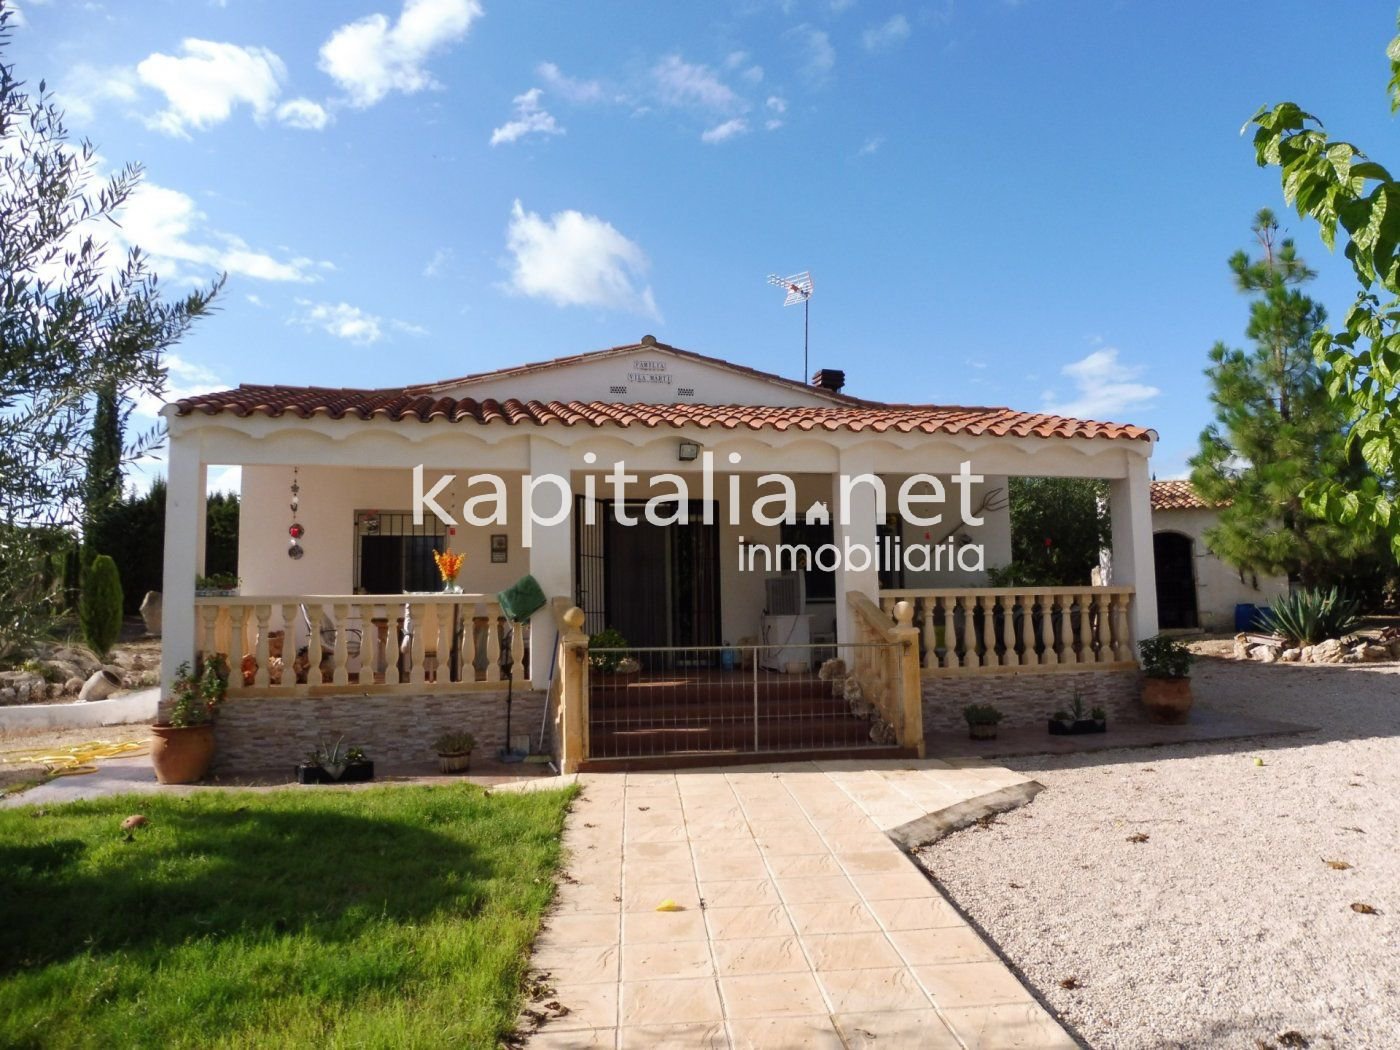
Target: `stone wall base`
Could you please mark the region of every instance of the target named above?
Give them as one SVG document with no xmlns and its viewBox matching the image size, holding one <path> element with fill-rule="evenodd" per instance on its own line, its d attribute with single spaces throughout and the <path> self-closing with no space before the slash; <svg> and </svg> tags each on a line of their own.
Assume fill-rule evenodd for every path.
<svg viewBox="0 0 1400 1050">
<path fill-rule="evenodd" d="M 292 768 L 321 742 L 333 744 L 343 736 L 346 746 L 362 747 L 381 769 L 436 762 L 433 742 L 443 732 L 467 730 L 476 736 L 478 756 L 493 756 L 505 743 L 506 692 L 493 693 L 319 697 L 229 698 L 221 705 L 216 724 L 216 752 L 214 772 L 223 773 Z M 517 737 L 528 734 L 537 748 L 545 695 L 542 691 L 516 690 L 513 701 L 511 735 Z"/>
<path fill-rule="evenodd" d="M 924 677 L 922 685 L 924 731 L 964 730 L 963 707 L 969 704 L 991 704 L 1003 713 L 1002 727 L 1044 726 L 1053 711 L 1072 708 L 1075 692 L 1081 694 L 1084 708 L 1103 707 L 1111 723 L 1116 719 L 1137 718 L 1142 715 L 1140 671 L 1135 668 L 1084 671 L 1004 673 L 941 677 Z"/>
</svg>

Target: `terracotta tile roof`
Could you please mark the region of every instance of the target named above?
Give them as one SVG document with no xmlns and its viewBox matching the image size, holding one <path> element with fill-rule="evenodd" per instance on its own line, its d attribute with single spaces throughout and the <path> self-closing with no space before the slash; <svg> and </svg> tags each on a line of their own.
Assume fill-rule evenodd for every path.
<svg viewBox="0 0 1400 1050">
<path fill-rule="evenodd" d="M 645 427 L 649 428 L 694 426 L 703 429 L 797 430 L 909 432 L 1031 437 L 1064 437 L 1151 440 L 1155 433 L 1144 427 L 1087 421 L 1046 414 L 1017 412 L 1007 408 L 885 404 L 848 399 L 833 406 L 770 406 L 537 401 L 458 398 L 430 393 L 425 387 L 371 390 L 245 385 L 232 390 L 188 397 L 175 401 L 176 415 L 284 416 L 433 421 L 438 420 L 480 424 Z"/>
<path fill-rule="evenodd" d="M 1205 509 L 1212 509 L 1222 506 L 1228 506 L 1230 502 L 1212 503 L 1204 500 L 1196 491 L 1189 480 L 1151 481 L 1150 490 L 1150 501 L 1152 510 Z"/>
</svg>

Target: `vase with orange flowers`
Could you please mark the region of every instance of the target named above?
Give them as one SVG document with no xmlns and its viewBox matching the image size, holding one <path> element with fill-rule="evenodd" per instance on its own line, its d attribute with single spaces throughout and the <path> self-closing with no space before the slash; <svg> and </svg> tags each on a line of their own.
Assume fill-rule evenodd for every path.
<svg viewBox="0 0 1400 1050">
<path fill-rule="evenodd" d="M 465 555 L 456 553 L 449 548 L 441 552 L 434 550 L 433 557 L 443 582 L 444 593 L 463 593 L 456 581 L 465 560 Z"/>
</svg>

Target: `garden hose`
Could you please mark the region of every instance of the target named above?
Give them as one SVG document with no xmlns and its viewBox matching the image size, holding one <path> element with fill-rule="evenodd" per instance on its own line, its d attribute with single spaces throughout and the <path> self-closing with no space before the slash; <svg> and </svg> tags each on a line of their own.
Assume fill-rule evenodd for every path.
<svg viewBox="0 0 1400 1050">
<path fill-rule="evenodd" d="M 106 741 L 91 741 L 63 748 L 34 750 L 23 750 L 4 752 L 0 759 L 7 763 L 22 764 L 43 764 L 49 774 L 56 776 L 88 774 L 97 771 L 96 760 L 117 757 L 134 757 L 148 753 L 147 742 L 127 741 L 114 743 Z"/>
</svg>

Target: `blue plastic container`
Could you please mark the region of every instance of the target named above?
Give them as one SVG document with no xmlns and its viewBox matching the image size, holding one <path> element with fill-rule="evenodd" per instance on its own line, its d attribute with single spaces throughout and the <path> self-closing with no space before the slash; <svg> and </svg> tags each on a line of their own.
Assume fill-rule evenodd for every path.
<svg viewBox="0 0 1400 1050">
<path fill-rule="evenodd" d="M 1237 633 L 1250 631 L 1258 628 L 1263 607 L 1248 603 L 1240 603 L 1235 606 L 1235 629 Z"/>
</svg>

